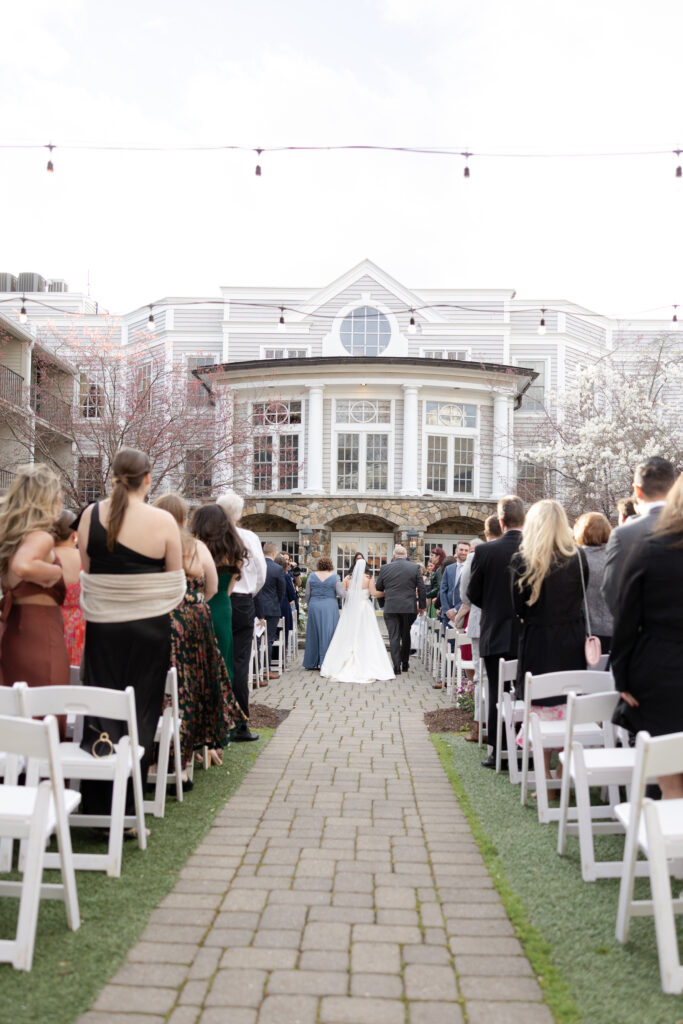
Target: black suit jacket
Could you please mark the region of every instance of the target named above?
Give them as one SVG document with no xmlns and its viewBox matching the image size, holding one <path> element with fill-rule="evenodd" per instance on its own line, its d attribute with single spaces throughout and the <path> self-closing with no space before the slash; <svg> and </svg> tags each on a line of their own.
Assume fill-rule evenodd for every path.
<svg viewBox="0 0 683 1024">
<path fill-rule="evenodd" d="M 522 536 L 521 530 L 510 530 L 497 540 L 475 547 L 467 596 L 467 601 L 481 608 L 480 649 L 482 656 L 516 654 L 519 634 L 519 626 L 514 607 L 510 563 L 521 542 Z"/>
<path fill-rule="evenodd" d="M 633 549 L 641 544 L 654 528 L 662 506 L 657 506 L 638 516 L 630 519 L 612 531 L 608 540 L 601 592 L 610 612 L 615 615 L 621 586 L 627 561 Z"/>
<path fill-rule="evenodd" d="M 382 567 L 375 581 L 376 589 L 384 594 L 383 610 L 385 614 L 417 614 L 417 600 L 421 609 L 426 608 L 426 593 L 420 565 L 404 558 L 398 558 Z"/>
<path fill-rule="evenodd" d="M 284 569 L 267 556 L 266 561 L 266 579 L 262 588 L 256 595 L 254 599 L 255 611 L 256 616 L 261 619 L 276 617 L 280 619 L 282 602 L 286 595 L 286 586 Z"/>
</svg>

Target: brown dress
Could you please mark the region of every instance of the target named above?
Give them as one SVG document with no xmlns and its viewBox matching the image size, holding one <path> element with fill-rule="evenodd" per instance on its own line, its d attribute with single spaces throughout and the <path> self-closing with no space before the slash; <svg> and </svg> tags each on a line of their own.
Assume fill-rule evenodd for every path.
<svg viewBox="0 0 683 1024">
<path fill-rule="evenodd" d="M 65 599 L 66 588 L 62 579 L 50 587 L 43 587 L 37 584 L 22 581 L 17 586 L 6 591 L 0 601 L 0 620 L 4 626 L 0 642 L 0 685 L 10 686 L 17 682 L 26 682 L 29 686 L 68 685 L 70 681 L 69 657 L 65 639 L 61 605 Z M 18 604 L 14 598 L 25 598 L 36 594 L 47 595 L 55 601 L 55 605 Z M 64 723 L 60 715 L 60 732 L 63 732 Z"/>
</svg>

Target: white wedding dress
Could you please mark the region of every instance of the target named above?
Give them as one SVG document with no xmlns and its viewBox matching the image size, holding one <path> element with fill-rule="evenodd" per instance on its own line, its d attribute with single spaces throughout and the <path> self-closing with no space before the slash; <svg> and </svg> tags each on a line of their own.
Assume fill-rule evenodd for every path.
<svg viewBox="0 0 683 1024">
<path fill-rule="evenodd" d="M 392 666 L 381 635 L 368 589 L 362 589 L 366 562 L 360 559 L 356 562 L 340 618 L 320 671 L 321 676 L 344 682 L 366 684 L 378 680 L 387 680 L 395 678 Z"/>
</svg>

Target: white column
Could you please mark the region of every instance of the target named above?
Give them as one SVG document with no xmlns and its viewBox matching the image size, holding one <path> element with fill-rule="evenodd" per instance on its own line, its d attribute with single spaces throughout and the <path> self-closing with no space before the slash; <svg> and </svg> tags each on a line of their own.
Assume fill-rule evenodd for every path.
<svg viewBox="0 0 683 1024">
<path fill-rule="evenodd" d="M 493 475 L 492 498 L 500 498 L 509 492 L 510 481 L 513 477 L 513 449 L 510 425 L 511 399 L 507 393 L 494 393 L 493 406 L 493 442 L 492 463 Z"/>
<path fill-rule="evenodd" d="M 415 496 L 419 494 L 418 481 L 418 394 L 419 388 L 412 385 L 403 385 L 404 396 L 403 413 L 403 451 L 402 474 L 402 495 Z"/>
<path fill-rule="evenodd" d="M 321 494 L 323 490 L 323 399 L 324 385 L 314 385 L 309 388 L 308 414 L 307 479 L 306 493 L 313 494 Z"/>
</svg>

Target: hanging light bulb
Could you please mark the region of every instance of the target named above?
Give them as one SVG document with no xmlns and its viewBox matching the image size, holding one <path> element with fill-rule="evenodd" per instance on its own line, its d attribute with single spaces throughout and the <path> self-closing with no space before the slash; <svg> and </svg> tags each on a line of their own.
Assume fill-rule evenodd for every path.
<svg viewBox="0 0 683 1024">
<path fill-rule="evenodd" d="M 51 157 L 47 163 L 47 169 L 46 167 L 48 173 L 54 173 L 54 166 Z M 55 148 L 53 144 L 48 144 L 47 147 L 50 153 L 50 157 L 54 148 Z"/>
<path fill-rule="evenodd" d="M 27 320 L 27 313 L 25 303 L 25 297 L 22 297 L 22 303 L 19 314 L 18 319 L 20 324 L 25 324 Z"/>
<path fill-rule="evenodd" d="M 147 323 L 147 329 L 148 333 L 153 333 L 155 330 L 155 323 L 153 314 L 152 309 L 154 308 L 150 305 L 150 312 Z"/>
<path fill-rule="evenodd" d="M 677 315 L 678 303 L 673 306 L 674 311 L 672 319 L 672 330 L 680 330 L 680 324 Z"/>
<path fill-rule="evenodd" d="M 286 326 L 284 316 L 284 307 L 280 307 L 280 315 L 278 324 L 277 331 L 281 333 L 286 333 Z"/>
<path fill-rule="evenodd" d="M 261 163 L 257 163 L 255 170 L 255 176 L 262 176 L 262 170 L 260 164 Z M 262 149 L 257 149 L 256 152 L 259 159 L 262 153 Z"/>
<path fill-rule="evenodd" d="M 679 178 L 683 177 L 683 169 L 680 162 L 680 157 L 683 152 L 682 150 L 674 150 L 673 153 L 677 156 L 679 161 L 675 171 L 675 177 Z"/>
<path fill-rule="evenodd" d="M 542 336 L 546 334 L 546 330 L 545 315 L 546 309 L 541 307 L 541 316 L 539 324 L 537 330 L 538 335 Z"/>
<path fill-rule="evenodd" d="M 470 170 L 468 161 L 472 154 L 468 152 L 461 153 L 465 160 L 465 165 L 463 175 L 466 179 L 470 177 Z"/>
<path fill-rule="evenodd" d="M 411 309 L 410 312 L 411 314 L 408 327 L 408 334 L 414 335 L 416 332 L 416 325 L 414 315 L 414 310 Z"/>
</svg>

